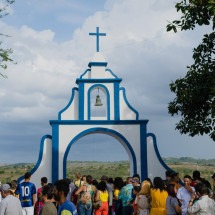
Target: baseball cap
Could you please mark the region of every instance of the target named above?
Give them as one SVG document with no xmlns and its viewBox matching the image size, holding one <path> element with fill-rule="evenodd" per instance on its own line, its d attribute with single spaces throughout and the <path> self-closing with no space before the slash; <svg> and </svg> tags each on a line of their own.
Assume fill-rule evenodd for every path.
<svg viewBox="0 0 215 215">
<path fill-rule="evenodd" d="M 11 189 L 9 184 L 2 184 L 0 188 L 1 191 L 7 191 Z"/>
</svg>

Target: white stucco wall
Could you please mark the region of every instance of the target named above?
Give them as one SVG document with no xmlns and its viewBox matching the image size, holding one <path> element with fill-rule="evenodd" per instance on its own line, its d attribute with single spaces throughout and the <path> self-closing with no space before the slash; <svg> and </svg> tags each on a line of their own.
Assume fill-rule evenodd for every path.
<svg viewBox="0 0 215 215">
<path fill-rule="evenodd" d="M 147 140 L 147 150 L 148 168 L 148 177 L 152 179 L 152 181 L 154 177 L 158 176 L 164 179 L 165 179 L 165 172 L 166 170 L 160 162 L 157 155 L 155 151 L 153 139 L 150 137 L 148 137 Z"/>
<path fill-rule="evenodd" d="M 121 89 L 120 94 L 120 120 L 126 120 L 126 119 L 130 120 L 134 120 L 136 119 L 136 115 L 133 110 L 130 109 L 126 103 L 124 99 L 123 92 Z"/>
<path fill-rule="evenodd" d="M 52 178 L 52 140 L 48 138 L 47 138 L 45 139 L 44 140 L 44 145 L 43 149 L 41 149 L 43 152 L 42 156 L 42 160 L 41 160 L 40 164 L 37 169 L 33 174 L 31 178 L 31 182 L 33 182 L 36 186 L 37 188 L 41 187 L 41 179 L 42 177 L 46 177 L 48 178 L 48 182 L 51 182 Z"/>
<path fill-rule="evenodd" d="M 63 162 L 63 157 L 68 145 L 73 139 L 76 136 L 82 132 L 88 130 L 86 129 L 95 128 L 95 125 L 61 125 L 59 129 L 59 170 L 60 168 L 59 177 L 62 178 L 63 176 L 63 168 L 62 170 Z M 137 170 L 139 174 L 141 174 L 140 163 L 140 132 L 139 125 L 101 125 L 98 127 L 102 128 L 106 128 L 111 129 L 118 132 L 127 139 L 127 140 L 133 149 L 135 155 L 136 155 L 137 164 L 138 169 Z M 121 143 L 127 152 L 131 159 L 131 155 L 129 150 L 127 146 L 124 142 L 121 141 Z M 131 166 L 130 170 L 132 174 L 133 172 L 133 166 Z M 72 146 L 71 149 L 72 151 Z"/>
<path fill-rule="evenodd" d="M 72 102 L 67 108 L 64 112 L 61 113 L 61 120 L 78 120 L 78 115 L 79 117 L 78 110 L 78 102 L 79 98 L 78 91 L 76 90 L 73 92 L 75 93 L 74 98 Z"/>
</svg>

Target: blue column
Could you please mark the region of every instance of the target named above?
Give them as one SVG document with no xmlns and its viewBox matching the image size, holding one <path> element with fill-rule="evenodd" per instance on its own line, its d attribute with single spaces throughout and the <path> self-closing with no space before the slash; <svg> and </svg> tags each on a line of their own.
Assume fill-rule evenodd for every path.
<svg viewBox="0 0 215 215">
<path fill-rule="evenodd" d="M 114 84 L 114 120 L 120 120 L 120 109 L 119 104 L 120 106 L 119 97 L 119 84 L 120 83 L 116 82 Z"/>
<path fill-rule="evenodd" d="M 59 178 L 59 125 L 57 124 L 52 124 L 52 183 L 55 183 Z"/>
<path fill-rule="evenodd" d="M 84 120 L 84 83 L 80 82 L 82 83 L 79 83 L 79 120 Z"/>
<path fill-rule="evenodd" d="M 147 152 L 147 142 L 146 127 L 146 123 L 141 123 L 140 126 L 140 147 L 141 163 L 141 180 L 143 180 L 143 179 L 148 177 L 148 169 Z"/>
</svg>

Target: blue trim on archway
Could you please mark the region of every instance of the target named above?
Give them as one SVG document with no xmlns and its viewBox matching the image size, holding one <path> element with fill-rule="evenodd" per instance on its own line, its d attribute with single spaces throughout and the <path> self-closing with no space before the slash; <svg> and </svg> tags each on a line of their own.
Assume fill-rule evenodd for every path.
<svg viewBox="0 0 215 215">
<path fill-rule="evenodd" d="M 153 145 L 154 145 L 155 152 L 159 161 L 163 167 L 167 170 L 170 170 L 175 171 L 173 170 L 169 167 L 168 167 L 164 161 L 162 159 L 159 152 L 157 145 L 156 136 L 152 133 L 147 133 L 147 134 L 146 138 L 151 137 L 152 137 L 153 141 Z"/>
<path fill-rule="evenodd" d="M 80 76 L 80 79 L 82 79 L 85 74 L 90 71 L 92 71 L 90 69 L 86 69 L 84 73 Z"/>
<path fill-rule="evenodd" d="M 131 146 L 125 137 L 119 133 L 114 130 L 106 128 L 102 128 L 99 127 L 95 128 L 91 128 L 81 132 L 73 138 L 69 144 L 68 145 L 64 154 L 63 161 L 63 178 L 66 178 L 66 167 L 68 154 L 72 145 L 78 140 L 83 137 L 90 134 L 97 133 L 101 133 L 109 135 L 115 138 L 115 136 L 119 137 L 127 146 L 132 156 L 133 164 L 133 173 L 136 174 L 137 172 L 137 163 L 135 154 Z"/>
<path fill-rule="evenodd" d="M 94 84 L 96 85 L 92 85 L 88 90 L 88 95 L 87 93 L 88 97 L 88 120 L 92 119 L 91 118 L 91 98 L 90 100 L 91 90 L 92 90 L 97 87 L 99 87 L 105 90 L 106 94 L 107 102 L 106 106 L 107 110 L 107 120 L 110 120 L 110 95 L 108 90 L 106 86 L 101 84 Z"/>
<path fill-rule="evenodd" d="M 66 106 L 67 107 L 63 108 L 60 112 L 59 110 L 58 116 L 58 120 L 61 120 L 61 115 L 64 111 L 68 109 L 72 103 L 74 99 L 75 94 L 75 90 L 78 91 L 78 88 L 76 87 L 74 88 L 72 88 L 72 95 L 69 102 Z"/>
<path fill-rule="evenodd" d="M 36 164 L 32 170 L 30 171 L 31 175 L 33 175 L 39 167 L 41 163 L 43 155 L 44 145 L 45 139 L 52 139 L 52 136 L 50 135 L 44 135 L 41 139 L 39 153 L 38 159 Z M 17 180 L 19 184 L 20 182 L 20 181 L 24 180 L 24 176 L 19 177 Z"/>
<path fill-rule="evenodd" d="M 118 89 L 123 91 L 123 97 L 127 105 L 136 115 L 136 120 L 140 119 L 139 118 L 139 114 L 129 103 L 126 97 L 126 92 L 124 91 L 126 91 L 124 87 L 120 87 L 122 88 Z"/>
<path fill-rule="evenodd" d="M 104 70 L 108 72 L 111 74 L 111 75 L 118 79 L 118 77 L 113 73 L 111 69 L 107 68 L 107 69 Z"/>
</svg>

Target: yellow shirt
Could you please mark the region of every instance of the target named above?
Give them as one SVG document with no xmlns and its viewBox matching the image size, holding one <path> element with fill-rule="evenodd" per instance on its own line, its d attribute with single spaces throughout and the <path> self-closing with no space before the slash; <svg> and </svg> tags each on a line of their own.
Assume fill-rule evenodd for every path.
<svg viewBox="0 0 215 215">
<path fill-rule="evenodd" d="M 157 190 L 152 188 L 150 192 L 151 200 L 151 206 L 150 215 L 166 215 L 166 200 L 168 196 L 168 195 L 167 191 L 163 190 L 162 193 L 158 188 Z"/>
<path fill-rule="evenodd" d="M 118 196 L 120 191 L 119 189 L 115 189 L 114 192 L 114 196 L 115 200 L 118 200 Z"/>
<path fill-rule="evenodd" d="M 74 184 L 78 187 L 82 186 L 83 185 L 83 181 L 79 180 L 75 181 Z"/>
<path fill-rule="evenodd" d="M 107 191 L 101 192 L 103 191 L 99 191 L 99 196 L 101 201 L 104 202 L 108 202 L 108 192 Z"/>
</svg>

